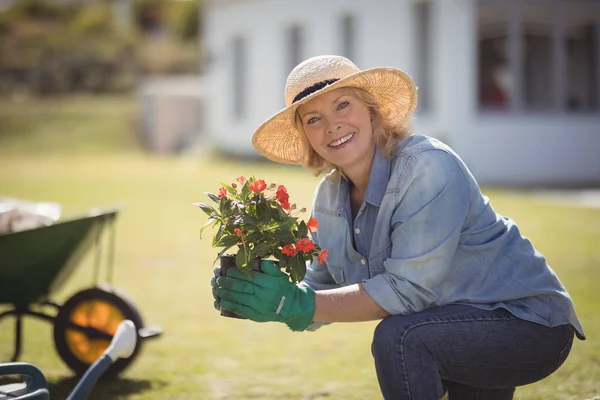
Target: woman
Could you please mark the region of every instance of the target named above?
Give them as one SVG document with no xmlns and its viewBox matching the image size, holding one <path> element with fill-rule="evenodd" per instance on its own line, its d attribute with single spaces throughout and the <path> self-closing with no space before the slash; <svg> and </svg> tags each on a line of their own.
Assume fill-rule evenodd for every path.
<svg viewBox="0 0 600 400">
<path fill-rule="evenodd" d="M 236 270 L 216 280 L 216 295 L 221 307 L 256 321 L 280 321 L 297 331 L 314 330 L 327 323 L 382 320 L 375 330 L 372 351 L 381 391 L 385 399 L 438 399 L 447 391 L 451 399 L 512 399 L 515 387 L 544 379 L 562 364 L 570 351 L 574 335 L 586 339 L 569 295 L 542 255 L 522 236 L 513 221 L 496 214 L 464 163 L 449 147 L 430 137 L 411 135 L 411 118 L 417 102 L 416 88 L 408 76 L 394 68 L 377 68 L 361 71 L 345 57 L 323 56 L 306 60 L 289 73 L 285 93 L 287 107 L 262 124 L 253 136 L 253 145 L 262 155 L 277 162 L 302 164 L 317 173 L 329 172 L 316 189 L 312 212 L 320 227 L 312 239 L 330 254 L 325 264 L 313 263 L 299 286 L 287 281 L 285 275 L 267 262 L 251 281 Z"/>
</svg>

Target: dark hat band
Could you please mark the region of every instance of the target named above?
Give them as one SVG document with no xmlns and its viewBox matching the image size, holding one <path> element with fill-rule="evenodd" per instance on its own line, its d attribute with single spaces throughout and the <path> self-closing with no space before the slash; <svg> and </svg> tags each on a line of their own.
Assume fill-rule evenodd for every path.
<svg viewBox="0 0 600 400">
<path fill-rule="evenodd" d="M 296 95 L 293 100 L 292 103 L 293 104 L 300 100 L 317 91 L 322 89 L 327 86 L 339 80 L 340 79 L 328 79 L 330 80 L 326 80 L 318 82 L 306 88 Z"/>
</svg>

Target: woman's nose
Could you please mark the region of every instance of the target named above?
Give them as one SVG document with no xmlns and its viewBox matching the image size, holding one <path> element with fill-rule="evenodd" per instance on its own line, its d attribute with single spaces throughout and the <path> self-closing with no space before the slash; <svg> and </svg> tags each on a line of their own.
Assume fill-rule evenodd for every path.
<svg viewBox="0 0 600 400">
<path fill-rule="evenodd" d="M 338 131 L 341 127 L 341 124 L 337 121 L 331 120 L 329 121 L 328 122 L 327 129 L 329 133 L 334 133 Z"/>
</svg>

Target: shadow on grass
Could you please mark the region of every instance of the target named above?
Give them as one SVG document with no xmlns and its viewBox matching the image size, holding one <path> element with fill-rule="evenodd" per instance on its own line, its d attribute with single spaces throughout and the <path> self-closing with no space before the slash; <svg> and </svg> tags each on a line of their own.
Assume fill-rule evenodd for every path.
<svg viewBox="0 0 600 400">
<path fill-rule="evenodd" d="M 150 390 L 159 390 L 168 384 L 164 381 L 132 379 L 123 378 L 111 380 L 105 379 L 99 379 L 87 400 L 116 399 L 125 399 L 132 394 L 138 394 Z M 48 383 L 48 388 L 52 399 L 65 399 L 75 387 L 80 379 L 76 377 L 65 377 Z"/>
</svg>

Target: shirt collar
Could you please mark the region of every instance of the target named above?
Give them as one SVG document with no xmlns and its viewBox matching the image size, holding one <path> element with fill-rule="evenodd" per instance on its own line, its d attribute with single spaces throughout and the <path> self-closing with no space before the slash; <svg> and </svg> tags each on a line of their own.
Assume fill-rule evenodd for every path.
<svg viewBox="0 0 600 400">
<path fill-rule="evenodd" d="M 378 149 L 375 153 L 372 164 L 369 180 L 364 200 L 373 205 L 378 207 L 380 206 L 387 188 L 390 176 L 390 166 L 391 160 L 386 160 L 382 155 Z"/>
<path fill-rule="evenodd" d="M 379 150 L 376 150 L 373 158 L 369 180 L 365 197 L 365 201 L 379 208 L 382 202 L 390 177 L 391 160 L 387 160 L 381 155 Z M 338 172 L 340 181 L 340 189 L 338 201 L 338 212 L 344 209 L 348 200 L 349 194 L 349 184 L 347 178 Z"/>
</svg>

